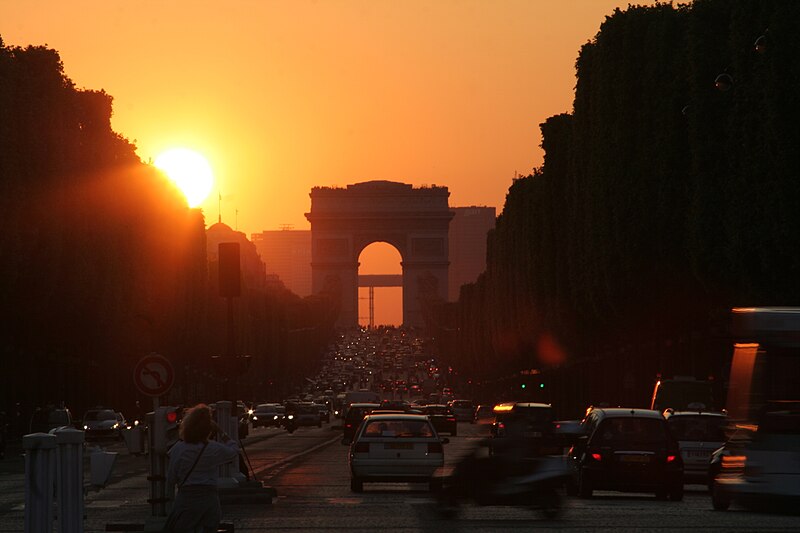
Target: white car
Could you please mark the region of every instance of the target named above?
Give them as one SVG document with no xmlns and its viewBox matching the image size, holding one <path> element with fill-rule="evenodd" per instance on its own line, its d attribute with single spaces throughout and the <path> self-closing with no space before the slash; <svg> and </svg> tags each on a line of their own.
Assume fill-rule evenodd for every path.
<svg viewBox="0 0 800 533">
<path fill-rule="evenodd" d="M 666 410 L 664 414 L 673 437 L 677 440 L 684 465 L 684 482 L 707 485 L 708 481 L 711 454 L 726 442 L 725 428 L 727 424 L 727 416 L 722 413 L 695 411 L 678 411 Z"/>
<path fill-rule="evenodd" d="M 441 482 L 434 474 L 444 465 L 444 452 L 443 447 L 450 439 L 441 439 L 427 416 L 416 414 L 367 414 L 350 444 L 349 463 L 351 474 L 351 491 L 362 492 L 364 482 L 418 482 L 428 483 L 431 490 L 436 490 Z"/>
</svg>

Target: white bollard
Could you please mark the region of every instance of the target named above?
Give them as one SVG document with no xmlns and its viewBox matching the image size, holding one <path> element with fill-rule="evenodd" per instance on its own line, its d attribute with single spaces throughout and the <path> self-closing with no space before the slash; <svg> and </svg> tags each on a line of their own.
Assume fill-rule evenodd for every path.
<svg viewBox="0 0 800 533">
<path fill-rule="evenodd" d="M 83 445 L 85 438 L 84 432 L 73 428 L 63 427 L 54 431 L 58 447 L 57 456 L 56 491 L 56 497 L 58 505 L 58 533 L 83 533 L 84 500 L 83 485 Z"/>
<path fill-rule="evenodd" d="M 25 533 L 33 533 L 48 532 L 53 530 L 53 500 L 56 457 L 56 436 L 43 433 L 34 433 L 23 436 L 23 448 L 25 452 L 25 500 L 24 529 Z"/>
<path fill-rule="evenodd" d="M 216 404 L 216 421 L 221 431 L 227 434 L 232 438 L 238 433 L 234 433 L 238 428 L 232 430 L 230 426 L 232 418 L 231 414 L 232 410 L 232 402 L 228 401 L 218 401 Z M 219 487 L 236 487 L 240 483 L 233 477 L 234 473 L 238 471 L 238 457 L 234 467 L 234 462 L 230 462 L 220 466 L 218 484 Z"/>
<path fill-rule="evenodd" d="M 237 457 L 231 465 L 231 476 L 240 484 L 247 482 L 247 477 L 240 471 L 239 464 L 239 458 Z M 232 433 L 228 433 L 231 438 L 237 441 L 239 440 L 239 421 L 237 416 L 231 416 L 231 423 Z"/>
</svg>

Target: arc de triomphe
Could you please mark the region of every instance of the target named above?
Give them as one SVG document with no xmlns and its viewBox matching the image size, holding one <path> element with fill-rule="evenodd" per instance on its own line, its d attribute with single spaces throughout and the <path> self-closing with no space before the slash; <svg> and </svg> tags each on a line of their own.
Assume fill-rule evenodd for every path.
<svg viewBox="0 0 800 533">
<path fill-rule="evenodd" d="M 374 242 L 385 242 L 394 246 L 402 257 L 403 325 L 419 327 L 423 325 L 420 297 L 438 297 L 446 302 L 448 287 L 448 233 L 450 221 L 455 214 L 449 210 L 447 187 L 427 187 L 415 188 L 409 184 L 380 180 L 352 184 L 345 188 L 325 187 L 314 187 L 311 192 L 311 211 L 305 215 L 311 224 L 312 246 L 312 292 L 317 295 L 329 281 L 337 282 L 341 288 L 341 308 L 337 326 L 358 326 L 358 259 L 363 249 Z"/>
</svg>

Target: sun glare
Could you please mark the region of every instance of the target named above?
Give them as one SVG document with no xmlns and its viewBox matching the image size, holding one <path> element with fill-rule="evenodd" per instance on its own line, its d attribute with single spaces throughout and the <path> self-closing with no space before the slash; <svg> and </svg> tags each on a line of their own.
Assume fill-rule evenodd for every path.
<svg viewBox="0 0 800 533">
<path fill-rule="evenodd" d="M 161 153 L 156 159 L 154 165 L 166 174 L 184 194 L 190 207 L 197 207 L 203 202 L 212 190 L 214 179 L 212 171 L 208 162 L 200 153 L 184 148 L 174 148 Z"/>
</svg>

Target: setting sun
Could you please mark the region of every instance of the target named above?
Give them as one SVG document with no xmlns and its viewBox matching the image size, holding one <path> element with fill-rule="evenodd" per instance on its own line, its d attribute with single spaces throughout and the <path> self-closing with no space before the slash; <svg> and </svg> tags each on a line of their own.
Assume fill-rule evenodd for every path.
<svg viewBox="0 0 800 533">
<path fill-rule="evenodd" d="M 165 172 L 166 174 L 184 194 L 190 207 L 196 207 L 202 203 L 211 191 L 214 181 L 213 173 L 208 162 L 200 153 L 184 148 L 174 148 L 161 153 L 155 160 L 155 166 Z"/>
</svg>

